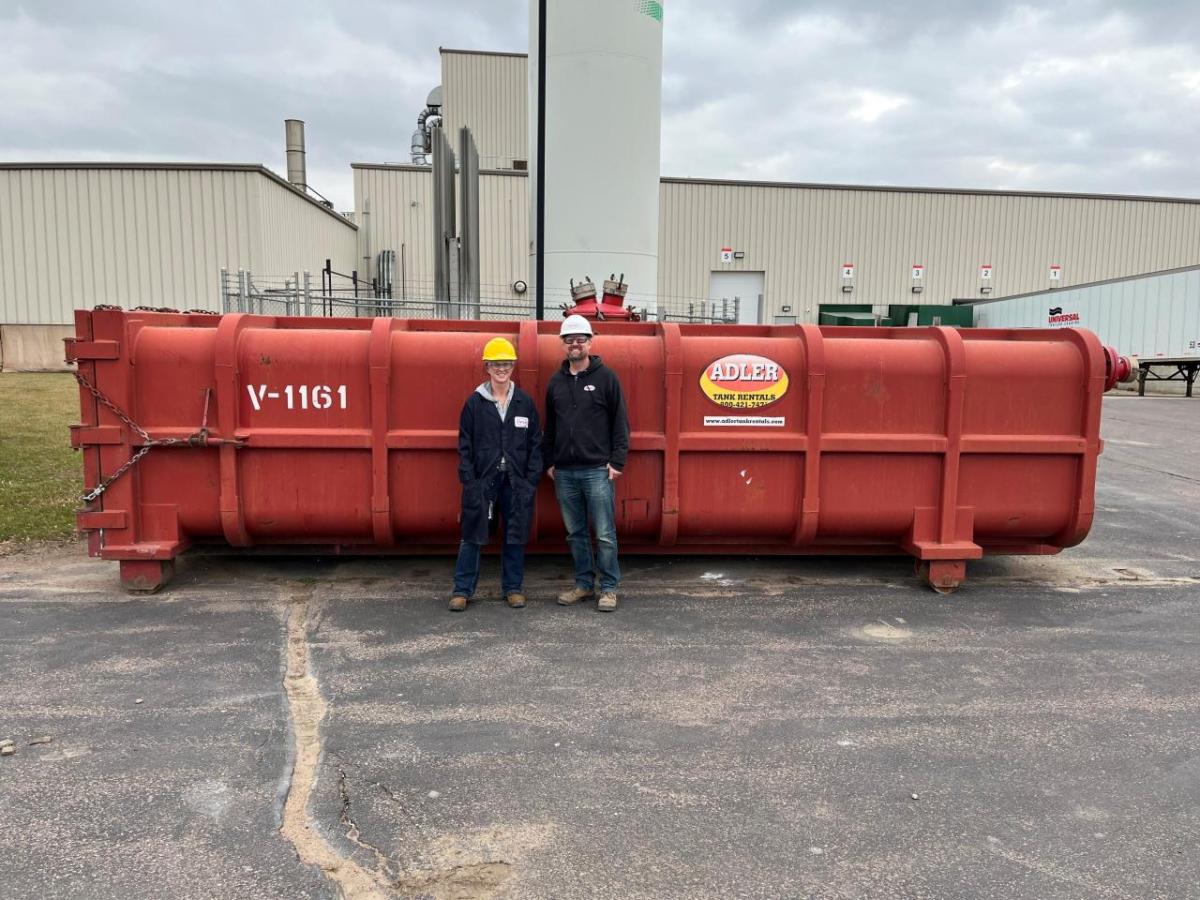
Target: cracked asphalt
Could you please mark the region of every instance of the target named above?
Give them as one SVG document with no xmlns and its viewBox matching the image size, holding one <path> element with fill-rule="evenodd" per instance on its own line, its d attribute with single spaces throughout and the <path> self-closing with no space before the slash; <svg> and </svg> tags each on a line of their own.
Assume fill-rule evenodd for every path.
<svg viewBox="0 0 1200 900">
<path fill-rule="evenodd" d="M 481 601 L 459 616 L 443 611 L 451 559 L 190 558 L 165 595 L 130 599 L 118 590 L 115 565 L 87 558 L 81 545 L 32 547 L 0 558 L 0 739 L 14 740 L 17 754 L 0 759 L 0 884 L 6 898 L 502 897 L 1195 898 L 1200 890 L 1200 491 L 1200 400 L 1121 396 L 1106 398 L 1096 526 L 1085 543 L 1056 557 L 984 559 L 957 594 L 944 598 L 917 585 L 905 559 L 629 558 L 618 613 L 554 606 L 552 595 L 568 582 L 565 560 L 532 560 L 526 610 Z M 303 603 L 306 664 L 326 705 L 308 808 L 312 834 L 344 861 L 331 871 L 303 864 L 280 830 L 298 738 L 286 690 L 289 613 Z M 499 592 L 494 564 L 485 569 L 484 589 Z"/>
</svg>

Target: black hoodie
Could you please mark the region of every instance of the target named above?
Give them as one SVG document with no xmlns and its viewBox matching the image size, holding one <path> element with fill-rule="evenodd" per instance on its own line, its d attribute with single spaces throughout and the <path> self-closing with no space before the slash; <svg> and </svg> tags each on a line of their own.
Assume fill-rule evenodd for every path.
<svg viewBox="0 0 1200 900">
<path fill-rule="evenodd" d="M 617 376 L 603 365 L 599 356 L 591 355 L 587 369 L 578 375 L 571 375 L 568 361 L 564 361 L 560 370 L 552 376 L 547 387 L 543 447 L 543 465 L 547 468 L 575 469 L 599 467 L 610 463 L 615 469 L 624 469 L 629 443 L 629 426 L 624 396 Z"/>
</svg>

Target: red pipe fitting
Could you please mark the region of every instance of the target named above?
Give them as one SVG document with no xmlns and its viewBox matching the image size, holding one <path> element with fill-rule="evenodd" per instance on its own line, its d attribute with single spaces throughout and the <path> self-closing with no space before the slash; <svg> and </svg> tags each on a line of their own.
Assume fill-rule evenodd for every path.
<svg viewBox="0 0 1200 900">
<path fill-rule="evenodd" d="M 1124 356 L 1120 355 L 1114 347 L 1104 346 L 1104 352 L 1106 367 L 1106 374 L 1105 391 L 1111 390 L 1118 383 L 1126 383 L 1134 381 L 1137 377 L 1138 365 L 1136 357 Z"/>
<path fill-rule="evenodd" d="M 578 314 L 593 320 L 640 321 L 641 315 L 633 309 L 624 306 L 627 288 L 622 276 L 618 278 L 614 276 L 604 281 L 602 298 L 597 302 L 595 286 L 589 278 L 576 285 L 572 279 L 571 286 L 573 306 L 565 310 L 564 315 Z"/>
</svg>

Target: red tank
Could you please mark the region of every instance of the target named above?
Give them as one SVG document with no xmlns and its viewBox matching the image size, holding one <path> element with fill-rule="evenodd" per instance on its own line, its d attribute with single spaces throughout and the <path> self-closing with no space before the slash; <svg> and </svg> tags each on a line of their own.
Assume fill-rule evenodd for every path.
<svg viewBox="0 0 1200 900">
<path fill-rule="evenodd" d="M 617 372 L 627 395 L 632 435 L 627 472 L 618 484 L 617 517 L 623 553 L 912 554 L 938 589 L 951 590 L 964 578 L 966 561 L 988 553 L 1051 554 L 1082 541 L 1092 524 L 1102 394 L 1119 376 L 1120 360 L 1088 331 L 705 325 L 597 322 L 594 349 Z M 93 555 L 120 561 L 123 582 L 132 589 L 154 590 L 171 575 L 171 560 L 194 544 L 215 542 L 237 547 L 295 545 L 353 553 L 452 553 L 459 541 L 456 439 L 460 404 L 482 378 L 481 351 L 489 337 L 505 335 L 518 347 L 518 381 L 541 405 L 547 381 L 564 358 L 557 323 L 303 318 L 109 311 L 79 311 L 66 356 L 79 362 L 81 424 L 73 427 L 72 444 L 82 449 L 87 490 L 112 482 L 77 514 Z M 545 481 L 537 501 L 530 550 L 565 552 L 563 529 L 551 485 Z M 112 480 L 131 458 L 146 451 L 136 464 Z"/>
</svg>

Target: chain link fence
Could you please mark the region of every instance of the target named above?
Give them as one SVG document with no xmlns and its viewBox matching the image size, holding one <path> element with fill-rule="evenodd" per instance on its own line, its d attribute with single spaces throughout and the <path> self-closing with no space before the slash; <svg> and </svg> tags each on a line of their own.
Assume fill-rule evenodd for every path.
<svg viewBox="0 0 1200 900">
<path fill-rule="evenodd" d="M 510 285 L 481 284 L 479 304 L 439 299 L 433 281 L 407 279 L 402 289 L 361 279 L 354 273 L 346 275 L 327 268 L 316 273 L 298 272 L 289 276 L 257 275 L 248 270 L 220 270 L 221 311 L 287 316 L 386 317 L 421 319 L 509 320 L 532 319 L 535 314 L 535 300 L 531 293 L 515 295 Z M 654 310 L 638 310 L 644 321 L 664 321 L 701 324 L 736 323 L 739 317 L 740 298 L 718 300 L 659 296 Z M 571 304 L 569 290 L 546 290 L 545 295 L 546 318 L 559 318 Z"/>
</svg>

